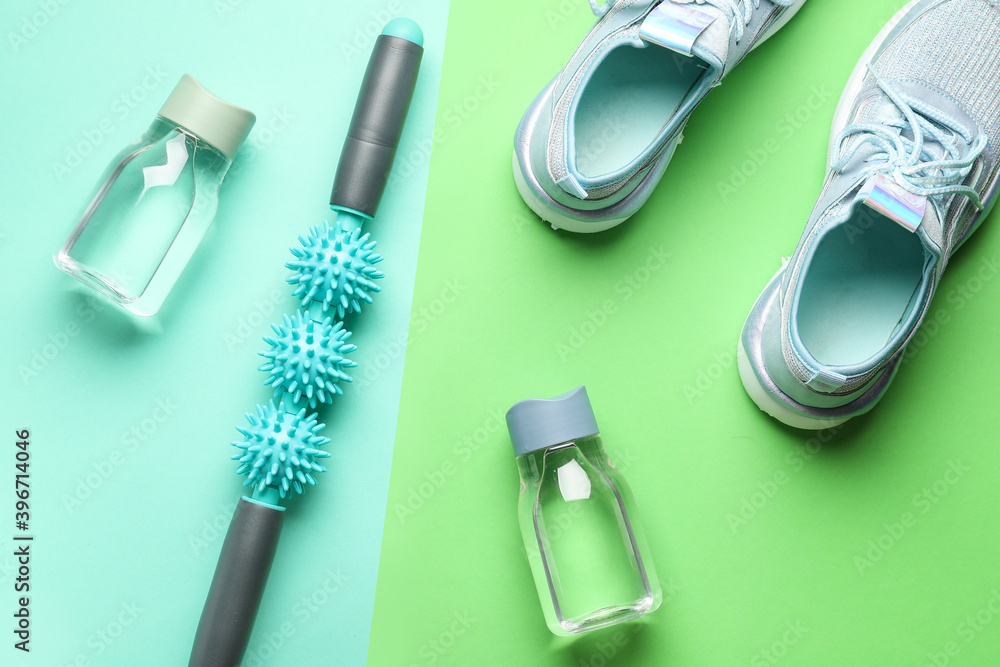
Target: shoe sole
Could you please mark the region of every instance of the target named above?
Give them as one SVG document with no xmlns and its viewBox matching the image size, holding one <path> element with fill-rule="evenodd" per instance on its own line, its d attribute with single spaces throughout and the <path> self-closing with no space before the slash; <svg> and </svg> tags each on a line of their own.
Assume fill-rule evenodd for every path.
<svg viewBox="0 0 1000 667">
<path fill-rule="evenodd" d="M 851 418 L 823 419 L 806 417 L 790 410 L 775 399 L 765 390 L 757 376 L 742 345 L 742 328 L 738 343 L 738 368 L 742 384 L 747 393 L 758 407 L 770 416 L 787 425 L 800 429 L 817 430 L 834 427 L 844 423 Z M 848 117 L 867 73 L 867 65 L 909 11 L 923 0 L 912 0 L 891 18 L 874 39 L 862 55 L 851 74 L 838 102 L 831 127 L 831 138 L 829 143 L 827 165 L 832 162 L 836 138 L 847 124 Z M 781 274 L 783 269 L 779 269 L 767 286 Z M 768 289 L 766 285 L 761 294 Z"/>
<path fill-rule="evenodd" d="M 742 335 L 738 338 L 737 359 L 737 366 L 741 381 L 746 392 L 758 407 L 762 411 L 781 422 L 792 427 L 807 430 L 819 430 L 835 427 L 846 422 L 849 418 L 824 419 L 807 417 L 792 411 L 780 403 L 766 391 L 757 376 L 742 343 Z M 782 273 L 785 267 L 781 267 L 768 282 L 764 292 Z M 745 330 L 746 321 L 743 326 Z"/>
<path fill-rule="evenodd" d="M 629 216 L 592 222 L 580 221 L 560 213 L 558 209 L 561 205 L 547 195 L 540 196 L 528 185 L 526 177 L 519 162 L 515 151 L 512 156 L 512 170 L 518 191 L 524 201 L 536 215 L 555 229 L 563 229 L 576 233 L 597 233 L 614 227 L 624 222 Z M 781 18 L 770 27 L 750 51 L 757 49 L 787 24 L 802 7 L 806 0 L 797 0 Z M 683 131 L 682 127 L 666 158 L 667 162 L 671 160 L 677 145 L 681 143 Z"/>
<path fill-rule="evenodd" d="M 624 222 L 629 216 L 591 222 L 580 221 L 560 213 L 553 207 L 560 206 L 557 202 L 546 195 L 544 200 L 529 186 L 518 161 L 516 151 L 512 155 L 512 165 L 514 178 L 517 189 L 523 200 L 536 215 L 555 229 L 564 229 L 571 232 L 580 233 L 595 233 L 607 230 Z"/>
<path fill-rule="evenodd" d="M 742 337 L 738 343 L 738 370 L 744 389 L 760 410 L 777 420 L 791 427 L 806 430 L 821 430 L 835 427 L 847 422 L 851 418 L 826 419 L 809 418 L 794 412 L 782 405 L 763 389 L 743 347 Z"/>
</svg>

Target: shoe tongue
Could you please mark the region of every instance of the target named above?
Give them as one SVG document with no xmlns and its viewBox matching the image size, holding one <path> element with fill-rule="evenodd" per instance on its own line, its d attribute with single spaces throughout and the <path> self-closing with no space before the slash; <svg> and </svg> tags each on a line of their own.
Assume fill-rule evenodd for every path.
<svg viewBox="0 0 1000 667">
<path fill-rule="evenodd" d="M 639 37 L 649 43 L 669 49 L 687 56 L 695 55 L 712 63 L 720 68 L 724 67 L 728 56 L 730 23 L 729 18 L 718 8 L 705 4 L 696 4 L 695 0 L 666 0 L 658 5 L 648 14 L 639 27 Z"/>
<path fill-rule="evenodd" d="M 857 196 L 859 202 L 903 227 L 908 231 L 915 232 L 921 225 L 928 207 L 927 198 L 908 191 L 894 180 L 891 176 L 881 172 L 877 172 L 868 178 L 861 188 Z"/>
<path fill-rule="evenodd" d="M 858 184 L 859 189 L 855 199 L 859 204 L 918 235 L 925 248 L 935 255 L 940 255 L 944 246 L 943 227 L 938 211 L 929 198 L 911 192 L 897 181 L 893 174 L 887 169 L 869 176 Z M 869 99 L 859 111 L 855 121 L 859 123 L 886 124 L 906 120 L 904 114 L 888 96 L 880 91 Z M 869 144 L 860 148 L 851 161 L 847 171 L 856 173 L 866 167 L 874 154 L 881 152 L 876 146 Z M 936 140 L 924 133 L 924 148 L 932 154 L 944 155 L 944 149 Z M 850 142 L 860 140 L 861 136 L 857 135 L 845 142 L 844 151 L 850 150 Z M 913 140 L 912 130 L 901 130 L 903 137 Z"/>
<path fill-rule="evenodd" d="M 870 176 L 861 185 L 855 200 L 855 211 L 876 215 L 900 226 L 908 231 L 917 235 L 925 249 L 936 256 L 940 256 L 943 241 L 941 237 L 942 225 L 936 208 L 926 197 L 912 193 L 897 183 L 891 175 L 879 172 Z"/>
</svg>

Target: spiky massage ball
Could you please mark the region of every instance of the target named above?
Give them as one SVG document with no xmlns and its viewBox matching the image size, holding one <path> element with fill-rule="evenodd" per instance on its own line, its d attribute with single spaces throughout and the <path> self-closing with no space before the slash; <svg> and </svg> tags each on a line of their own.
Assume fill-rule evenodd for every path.
<svg viewBox="0 0 1000 667">
<path fill-rule="evenodd" d="M 383 260 L 381 255 L 373 252 L 377 242 L 370 240 L 370 233 L 361 234 L 360 228 L 351 231 L 344 228 L 338 219 L 333 228 L 327 221 L 322 228 L 313 225 L 308 236 L 298 236 L 301 246 L 290 249 L 296 260 L 287 263 L 286 267 L 295 271 L 286 281 L 296 286 L 292 294 L 300 299 L 302 307 L 307 307 L 312 300 L 322 305 L 323 312 L 335 307 L 339 319 L 343 319 L 347 312 L 361 312 L 361 303 L 372 303 L 371 293 L 381 290 L 372 280 L 384 278 L 384 274 L 373 266 Z"/>
<path fill-rule="evenodd" d="M 298 493 L 303 493 L 305 484 L 315 485 L 314 472 L 326 472 L 326 468 L 317 463 L 316 459 L 329 457 L 330 453 L 319 448 L 329 443 L 330 439 L 316 434 L 326 426 L 316 422 L 316 413 L 306 416 L 304 407 L 296 413 L 286 412 L 284 404 L 280 403 L 276 408 L 273 399 L 267 407 L 257 405 L 257 414 L 247 413 L 246 417 L 250 424 L 249 428 L 236 427 L 246 440 L 230 443 L 242 451 L 230 457 L 240 462 L 236 472 L 247 476 L 243 486 L 252 486 L 257 492 L 263 492 L 269 486 L 278 489 L 281 499 L 290 496 L 293 489 Z"/>
<path fill-rule="evenodd" d="M 263 384 L 273 386 L 277 399 L 287 392 L 297 404 L 304 396 L 312 408 L 316 407 L 317 401 L 330 404 L 334 395 L 342 395 L 340 381 L 351 382 L 352 378 L 343 369 L 357 366 L 345 356 L 357 349 L 355 345 L 346 342 L 352 333 L 343 328 L 343 322 L 332 323 L 330 316 L 320 322 L 314 321 L 300 310 L 292 317 L 283 315 L 284 325 L 272 324 L 276 337 L 263 337 L 272 349 L 258 353 L 271 361 L 260 366 L 259 370 L 271 373 Z"/>
</svg>

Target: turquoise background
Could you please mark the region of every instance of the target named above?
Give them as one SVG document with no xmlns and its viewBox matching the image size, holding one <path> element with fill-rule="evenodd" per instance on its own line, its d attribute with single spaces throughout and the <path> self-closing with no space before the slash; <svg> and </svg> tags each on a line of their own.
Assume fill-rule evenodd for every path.
<svg viewBox="0 0 1000 667">
<path fill-rule="evenodd" d="M 383 253 L 385 277 L 375 305 L 353 321 L 357 381 L 334 406 L 321 412 L 330 443 L 329 473 L 288 509 L 283 536 L 245 664 L 357 664 L 365 661 L 403 362 L 402 338 L 407 331 L 448 5 L 440 0 L 278 3 L 244 0 L 169 3 L 47 2 L 16 0 L 0 8 L 0 91 L 4 120 L 0 127 L 5 166 L 0 184 L 0 279 L 5 326 L 0 331 L 4 406 L 0 413 L 0 579 L 0 665 L 184 665 L 225 530 L 241 488 L 229 446 L 246 411 L 269 398 L 257 353 L 269 323 L 294 308 L 283 265 L 297 236 L 323 220 L 334 171 L 373 39 L 391 17 L 409 15 L 425 29 L 426 54 L 396 168 L 377 220 L 369 228 Z M 182 73 L 190 72 L 216 95 L 257 112 L 257 125 L 225 181 L 217 221 L 166 304 L 161 334 L 137 333 L 116 311 L 68 290 L 72 280 L 54 268 L 51 256 L 64 241 L 106 164 L 117 151 L 142 133 Z M 14 431 L 31 430 L 32 654 L 26 657 L 11 647 L 13 501 Z"/>
</svg>

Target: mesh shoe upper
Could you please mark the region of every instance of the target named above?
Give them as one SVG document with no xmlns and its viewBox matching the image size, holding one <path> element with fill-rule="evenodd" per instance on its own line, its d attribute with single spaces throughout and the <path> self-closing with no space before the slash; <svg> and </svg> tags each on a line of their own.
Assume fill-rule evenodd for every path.
<svg viewBox="0 0 1000 667">
<path fill-rule="evenodd" d="M 620 49 L 634 49 L 653 53 L 664 48 L 644 40 L 640 33 L 643 23 L 661 4 L 658 0 L 619 0 L 606 6 L 606 12 L 592 29 L 563 69 L 528 109 L 519 127 L 515 144 L 515 154 L 528 181 L 555 203 L 584 214 L 588 211 L 602 211 L 630 197 L 634 200 L 624 207 L 626 217 L 639 208 L 650 192 L 644 181 L 659 178 L 691 112 L 737 63 L 767 34 L 767 30 L 789 9 L 790 0 L 714 0 L 709 4 L 692 0 L 666 0 L 662 4 L 677 7 L 689 6 L 712 17 L 708 26 L 697 35 L 692 51 L 694 57 L 676 54 L 676 62 L 662 66 L 662 60 L 648 66 L 673 70 L 697 61 L 705 73 L 671 114 L 667 112 L 659 131 L 623 165 L 597 174 L 586 174 L 580 169 L 575 121 L 580 105 L 590 86 L 601 79 L 594 74 Z M 750 7 L 749 21 L 745 20 L 744 7 Z"/>
<path fill-rule="evenodd" d="M 845 412 L 856 414 L 868 410 L 880 396 L 904 349 L 923 320 L 950 255 L 983 218 L 997 198 L 997 158 L 993 148 L 1000 132 L 1000 5 L 993 0 L 924 0 L 913 5 L 876 49 L 854 91 L 854 98 L 841 101 L 849 110 L 842 120 L 846 135 L 832 146 L 832 159 L 858 151 L 846 164 L 833 164 L 802 237 L 778 285 L 770 288 L 768 308 L 762 308 L 760 299 L 744 329 L 743 345 L 756 345 L 755 354 L 747 350 L 757 374 L 773 384 L 766 389 L 794 412 L 824 417 Z M 923 264 L 916 262 L 910 272 L 916 288 L 882 349 L 865 361 L 845 366 L 825 363 L 815 357 L 796 331 L 804 289 L 821 243 L 862 208 L 860 202 L 875 170 L 927 199 L 921 225 L 912 232 L 925 256 Z M 901 154 L 909 151 L 909 156 L 922 155 L 916 164 L 908 164 Z M 914 132 L 914 120 L 924 129 Z M 882 215 L 878 224 L 890 224 Z M 896 238 L 908 239 L 896 229 Z M 869 258 L 877 266 L 881 258 Z"/>
</svg>

